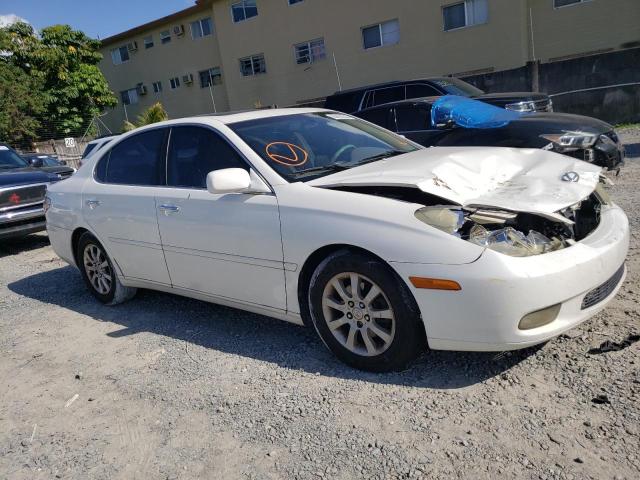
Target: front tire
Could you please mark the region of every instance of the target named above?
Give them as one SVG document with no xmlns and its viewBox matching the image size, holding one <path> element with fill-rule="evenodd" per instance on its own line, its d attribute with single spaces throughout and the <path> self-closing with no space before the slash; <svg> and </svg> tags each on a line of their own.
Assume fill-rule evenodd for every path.
<svg viewBox="0 0 640 480">
<path fill-rule="evenodd" d="M 117 273 L 105 249 L 93 235 L 87 232 L 82 235 L 79 240 L 76 252 L 76 257 L 77 263 L 84 281 L 92 295 L 102 303 L 109 305 L 114 305 L 125 302 L 133 297 L 136 293 L 137 289 L 125 286 L 121 283 Z"/>
<path fill-rule="evenodd" d="M 311 278 L 308 298 L 312 323 L 326 346 L 343 362 L 357 369 L 376 372 L 387 372 L 401 369 L 417 357 L 426 344 L 424 330 L 417 305 L 409 290 L 395 272 L 380 260 L 357 253 L 344 250 L 332 254 L 319 265 Z"/>
</svg>

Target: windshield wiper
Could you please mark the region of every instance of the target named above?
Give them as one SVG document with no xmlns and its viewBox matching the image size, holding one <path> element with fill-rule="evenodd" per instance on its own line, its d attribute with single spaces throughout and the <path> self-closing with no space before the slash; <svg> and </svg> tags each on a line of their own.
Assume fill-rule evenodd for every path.
<svg viewBox="0 0 640 480">
<path fill-rule="evenodd" d="M 369 163 L 400 155 L 410 152 L 408 152 L 397 150 L 390 150 L 383 153 L 374 156 L 368 157 L 358 162 L 355 162 L 349 166 L 354 167 Z"/>
<path fill-rule="evenodd" d="M 297 178 L 303 177 L 315 174 L 323 173 L 328 172 L 332 172 L 344 170 L 350 168 L 349 166 L 342 164 L 335 163 L 337 164 L 333 164 L 322 166 L 314 167 L 298 171 L 291 174 L 292 177 Z"/>
</svg>

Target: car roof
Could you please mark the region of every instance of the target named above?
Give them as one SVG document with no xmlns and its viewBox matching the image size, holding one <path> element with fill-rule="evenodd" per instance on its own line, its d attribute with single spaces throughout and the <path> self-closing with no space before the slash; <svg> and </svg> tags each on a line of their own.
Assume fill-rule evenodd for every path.
<svg viewBox="0 0 640 480">
<path fill-rule="evenodd" d="M 188 117 L 162 122 L 163 124 L 170 125 L 193 122 L 196 123 L 201 123 L 203 120 L 210 119 L 226 125 L 245 121 L 268 118 L 275 118 L 290 115 L 295 115 L 312 113 L 333 112 L 332 110 L 317 108 L 277 108 L 273 109 L 248 110 L 244 111 L 208 114 L 192 117 Z"/>
<path fill-rule="evenodd" d="M 336 91 L 332 96 L 336 96 L 344 94 L 349 94 L 361 91 L 369 90 L 379 88 L 387 87 L 391 87 L 399 85 L 409 84 L 417 82 L 432 82 L 445 80 L 449 80 L 456 77 L 426 77 L 424 78 L 419 78 L 407 80 L 399 80 L 363 86 L 340 91 Z"/>
</svg>

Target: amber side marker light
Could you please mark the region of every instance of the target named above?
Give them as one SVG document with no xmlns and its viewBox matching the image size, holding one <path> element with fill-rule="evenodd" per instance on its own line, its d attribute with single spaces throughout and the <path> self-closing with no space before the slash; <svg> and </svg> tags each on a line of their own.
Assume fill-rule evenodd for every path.
<svg viewBox="0 0 640 480">
<path fill-rule="evenodd" d="M 410 280 L 414 287 L 420 289 L 448 290 L 449 291 L 460 291 L 461 287 L 459 283 L 451 280 L 430 278 L 416 277 L 410 277 Z"/>
</svg>

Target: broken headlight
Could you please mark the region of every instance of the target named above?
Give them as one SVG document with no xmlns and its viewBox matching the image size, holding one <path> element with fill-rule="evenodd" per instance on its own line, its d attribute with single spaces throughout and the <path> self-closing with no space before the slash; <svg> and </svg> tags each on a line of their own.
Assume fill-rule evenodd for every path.
<svg viewBox="0 0 640 480">
<path fill-rule="evenodd" d="M 564 149 L 581 149 L 590 148 L 595 144 L 598 139 L 598 135 L 577 131 L 573 132 L 569 131 L 561 134 L 553 134 L 541 135 L 541 137 Z"/>
<path fill-rule="evenodd" d="M 514 257 L 523 257 L 542 254 L 563 248 L 568 244 L 549 228 L 549 236 L 527 227 L 515 212 L 497 210 L 479 209 L 465 210 L 456 206 L 432 206 L 419 209 L 414 213 L 417 219 L 435 228 L 480 246 Z M 528 231 L 527 235 L 522 231 Z"/>
<path fill-rule="evenodd" d="M 454 207 L 449 208 L 437 206 L 433 207 L 425 207 L 418 210 L 414 213 L 417 219 L 431 226 L 447 233 L 459 236 L 458 231 L 461 229 L 465 222 L 465 217 L 464 213 L 461 209 Z"/>
<path fill-rule="evenodd" d="M 537 231 L 532 230 L 526 235 L 512 227 L 508 227 L 496 230 L 489 230 L 480 225 L 475 225 L 471 230 L 469 236 L 469 241 L 476 244 L 507 255 L 517 257 L 523 257 L 541 254 L 555 250 L 563 246 L 560 240 L 552 240 Z"/>
</svg>

